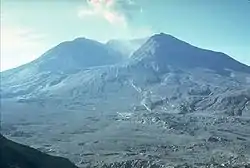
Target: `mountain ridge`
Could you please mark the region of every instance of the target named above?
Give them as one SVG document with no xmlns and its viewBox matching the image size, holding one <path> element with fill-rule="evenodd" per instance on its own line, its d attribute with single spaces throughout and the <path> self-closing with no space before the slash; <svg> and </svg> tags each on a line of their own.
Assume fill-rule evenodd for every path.
<svg viewBox="0 0 250 168">
<path fill-rule="evenodd" d="M 176 74 L 173 76 L 184 75 L 188 72 L 196 73 L 192 75 L 198 75 L 198 68 L 203 73 L 213 73 L 213 78 L 217 75 L 221 75 L 221 81 L 227 80 L 233 80 L 229 82 L 236 86 L 239 84 L 234 84 L 238 79 L 245 83 L 250 80 L 246 77 L 240 78 L 238 74 L 250 74 L 250 67 L 237 61 L 225 54 L 208 50 L 201 49 L 167 34 L 161 33 L 151 37 L 137 50 L 133 53 L 130 59 L 126 60 L 120 59 L 112 50 L 109 56 L 110 49 L 104 44 L 84 38 L 78 38 L 72 41 L 61 43 L 44 54 L 36 60 L 18 68 L 1 73 L 2 84 L 1 91 L 3 97 L 11 97 L 36 94 L 44 94 L 49 91 L 53 93 L 52 89 L 58 90 L 60 85 L 73 77 L 76 79 L 70 81 L 76 81 L 86 75 L 86 79 L 97 80 L 102 86 L 106 83 L 107 78 L 113 78 L 114 82 L 119 79 L 122 84 L 132 80 L 144 87 L 148 85 L 160 83 L 166 81 L 165 76 L 169 74 Z M 88 64 L 88 53 L 98 53 L 99 55 L 90 58 L 90 64 Z M 98 60 L 104 57 L 110 58 L 109 62 Z M 80 85 L 68 81 L 72 86 L 81 87 Z M 89 87 L 88 81 L 84 79 L 84 83 Z M 102 55 L 102 51 L 106 51 L 106 55 Z M 63 87 L 69 87 L 65 83 Z M 68 56 L 71 60 L 64 58 Z M 222 76 L 227 77 L 222 80 Z M 87 54 L 83 51 L 89 51 Z M 99 51 L 91 51 L 93 50 L 101 50 Z M 78 50 L 82 51 L 79 54 Z"/>
<path fill-rule="evenodd" d="M 153 36 L 136 51 L 134 53 L 131 57 L 137 60 L 145 59 L 150 62 L 151 61 L 155 61 L 163 67 L 167 65 L 171 65 L 179 67 L 193 68 L 200 67 L 211 69 L 216 71 L 221 74 L 228 74 L 226 69 L 230 69 L 243 72 L 250 73 L 250 67 L 242 63 L 223 53 L 197 47 L 176 38 L 167 34 L 161 33 Z"/>
<path fill-rule="evenodd" d="M 124 51 L 117 51 L 116 49 L 112 49 L 112 43 L 117 43 L 123 47 L 126 48 L 124 45 L 118 43 L 125 43 L 126 43 L 126 40 L 119 40 L 117 39 L 111 40 L 106 43 L 101 43 L 97 41 L 90 39 L 82 37 L 75 39 L 71 41 L 66 41 L 61 43 L 50 49 L 43 54 L 35 60 L 32 61 L 28 63 L 15 68 L 0 72 L 3 74 L 6 72 L 21 68 L 24 68 L 31 64 L 38 64 L 39 62 L 43 62 L 46 57 L 50 57 L 48 58 L 51 59 L 57 55 L 60 57 L 66 57 L 64 52 L 68 53 L 70 49 L 70 52 L 75 51 L 74 46 L 80 44 L 80 46 L 75 48 L 77 49 L 82 47 L 81 46 L 91 45 L 103 47 L 107 52 L 107 53 L 111 53 L 111 55 L 107 54 L 106 55 L 104 54 L 103 58 L 107 57 L 114 57 L 114 60 L 106 63 L 104 61 L 101 65 L 109 64 L 113 64 L 121 62 L 123 57 L 125 57 L 120 54 Z M 144 49 L 150 47 L 156 47 L 152 45 L 155 43 L 159 46 L 159 44 L 164 46 L 162 47 L 166 49 L 168 49 L 172 47 L 167 45 L 178 45 L 179 49 L 180 51 L 181 49 L 179 48 L 183 45 L 185 50 L 187 47 L 205 51 L 206 52 L 213 52 L 218 54 L 221 55 L 229 57 L 235 61 L 236 61 L 246 66 L 244 67 L 246 68 L 250 68 L 250 66 L 247 65 L 240 62 L 224 53 L 207 49 L 200 48 L 193 45 L 177 38 L 171 35 L 163 33 L 158 33 L 150 37 L 141 39 L 135 39 L 127 41 L 127 43 L 134 43 L 132 42 L 138 43 L 136 47 L 131 47 L 134 49 L 129 49 L 128 53 L 127 50 L 123 53 L 130 54 L 132 58 L 136 55 L 141 52 L 140 49 L 144 45 L 149 45 L 146 47 L 142 49 Z M 76 62 L 81 62 L 88 59 L 86 58 L 85 57 L 83 60 L 79 60 Z M 99 66 L 97 65 L 91 64 L 88 66 Z M 62 47 L 64 51 L 60 51 Z M 61 54 L 57 54 L 57 52 L 61 52 Z M 69 60 L 68 60 L 67 64 L 70 64 Z M 156 48 L 152 48 L 153 51 Z M 61 62 L 63 61 L 61 60 L 57 60 Z M 248 69 L 247 72 L 250 72 Z M 102 57 L 97 57 L 100 58 Z"/>
<path fill-rule="evenodd" d="M 93 66 L 83 66 L 75 67 L 74 62 L 66 61 L 66 67 L 60 63 L 61 59 L 53 62 L 47 66 L 53 68 L 59 66 L 61 70 L 48 71 L 38 68 L 34 65 L 24 67 L 8 74 L 1 75 L 2 80 L 0 93 L 2 97 L 3 133 L 26 144 L 34 145 L 51 154 L 57 153 L 68 158 L 80 167 L 110 167 L 114 168 L 123 167 L 179 167 L 185 166 L 194 167 L 224 165 L 228 167 L 241 167 L 248 163 L 250 154 L 248 150 L 249 146 L 249 137 L 250 121 L 250 78 L 249 67 L 230 58 L 226 54 L 198 48 L 169 35 L 157 34 L 148 40 L 128 59 L 122 59 L 118 62 L 107 64 L 99 61 Z M 113 49 L 105 44 L 96 45 L 91 49 Z M 74 43 L 85 42 L 84 37 L 73 42 Z M 55 55 L 55 57 L 64 57 L 65 55 Z M 47 57 L 44 64 L 50 62 Z M 77 58 L 82 56 L 75 53 Z M 228 163 L 231 158 L 232 162 Z"/>
<path fill-rule="evenodd" d="M 51 86 L 55 86 L 71 76 L 75 74 L 81 75 L 84 71 L 97 69 L 94 73 L 99 80 L 98 73 L 110 74 L 117 74 L 119 77 L 119 72 L 124 76 L 122 80 L 131 80 L 127 78 L 134 78 L 134 80 L 144 85 L 146 81 L 156 83 L 161 81 L 162 75 L 173 72 L 177 73 L 191 70 L 200 69 L 213 71 L 213 73 L 229 77 L 238 74 L 234 72 L 250 74 L 250 67 L 237 61 L 225 54 L 208 50 L 201 49 L 167 34 L 161 33 L 152 36 L 135 51 L 129 59 L 125 60 L 121 56 L 104 44 L 85 38 L 78 38 L 72 41 L 63 42 L 46 52 L 40 57 L 32 62 L 17 68 L 7 71 L 1 73 L 1 77 L 2 81 L 1 90 L 3 97 L 11 95 L 11 97 L 24 94 L 32 94 L 34 91 L 39 92 Z M 110 60 L 99 60 L 102 58 L 107 58 Z M 107 67 L 98 69 L 101 66 Z M 112 72 L 115 68 L 117 72 Z M 242 79 L 246 81 L 249 79 Z"/>
</svg>

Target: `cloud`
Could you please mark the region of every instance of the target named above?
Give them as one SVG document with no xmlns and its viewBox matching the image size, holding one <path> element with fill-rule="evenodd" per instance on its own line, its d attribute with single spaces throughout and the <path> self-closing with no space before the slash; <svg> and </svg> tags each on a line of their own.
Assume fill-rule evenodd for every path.
<svg viewBox="0 0 250 168">
<path fill-rule="evenodd" d="M 45 38 L 44 35 L 40 34 L 29 28 L 25 27 L 18 26 L 18 27 L 8 23 L 2 16 L 1 19 L 1 67 L 0 71 L 1 71 L 12 68 L 31 61 L 38 57 L 44 52 L 46 48 L 43 39 Z"/>
<path fill-rule="evenodd" d="M 106 40 L 102 40 L 103 42 L 110 39 L 125 39 L 140 38 L 147 37 L 153 34 L 152 28 L 147 25 L 141 25 L 138 21 L 141 17 L 144 12 L 143 8 L 138 3 L 138 1 L 134 0 L 84 0 L 85 4 L 78 9 L 78 17 L 81 19 L 92 19 L 90 20 L 85 20 L 89 25 L 93 24 L 93 28 L 96 27 L 96 23 L 99 22 L 101 26 L 103 20 L 110 24 L 110 29 L 108 29 L 109 33 L 107 32 L 102 34 Z M 94 20 L 95 18 L 99 18 L 98 20 Z"/>
<path fill-rule="evenodd" d="M 86 0 L 87 4 L 78 11 L 78 17 L 83 18 L 91 16 L 96 16 L 106 20 L 109 23 L 113 25 L 123 27 L 127 27 L 128 25 L 128 21 L 131 17 L 131 13 L 136 10 L 139 12 L 143 9 L 137 5 L 134 0 Z"/>
</svg>

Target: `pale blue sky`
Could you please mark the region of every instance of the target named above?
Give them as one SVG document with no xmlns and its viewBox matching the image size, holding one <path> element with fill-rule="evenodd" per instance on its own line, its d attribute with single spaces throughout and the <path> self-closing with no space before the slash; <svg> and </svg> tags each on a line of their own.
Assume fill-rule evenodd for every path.
<svg viewBox="0 0 250 168">
<path fill-rule="evenodd" d="M 1 0 L 1 70 L 9 69 L 30 61 L 38 57 L 48 49 L 61 42 L 79 37 L 85 37 L 105 42 L 110 39 L 117 38 L 137 38 L 149 36 L 155 33 L 162 32 L 170 34 L 199 47 L 225 52 L 236 59 L 250 65 L 250 0 L 133 0 L 91 0 L 91 3 L 84 0 Z"/>
</svg>

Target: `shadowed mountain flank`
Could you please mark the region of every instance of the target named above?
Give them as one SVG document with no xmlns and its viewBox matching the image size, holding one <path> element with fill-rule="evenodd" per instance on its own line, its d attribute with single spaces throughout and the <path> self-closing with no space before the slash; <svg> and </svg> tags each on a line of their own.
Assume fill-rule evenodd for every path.
<svg viewBox="0 0 250 168">
<path fill-rule="evenodd" d="M 53 168 L 57 167 L 64 168 L 77 168 L 75 165 L 68 160 L 60 157 L 51 156 L 43 153 L 35 149 L 30 148 L 30 147 L 19 144 L 5 138 L 4 136 L 0 135 L 0 167 L 3 168 L 33 168 Z"/>
</svg>

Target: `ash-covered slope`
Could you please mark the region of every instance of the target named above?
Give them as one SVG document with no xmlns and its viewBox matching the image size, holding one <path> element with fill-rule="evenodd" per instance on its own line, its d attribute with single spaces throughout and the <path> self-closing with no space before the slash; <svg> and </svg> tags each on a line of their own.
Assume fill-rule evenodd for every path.
<svg viewBox="0 0 250 168">
<path fill-rule="evenodd" d="M 106 46 L 100 43 L 91 40 L 83 39 L 77 39 L 71 42 L 65 42 L 50 50 L 38 59 L 24 66 L 2 73 L 2 94 L 3 98 L 12 98 L 19 97 L 27 99 L 38 99 L 56 99 L 65 100 L 69 103 L 77 102 L 84 105 L 84 101 L 96 102 L 98 98 L 101 102 L 106 96 L 105 100 L 111 104 L 113 101 L 117 101 L 117 109 L 120 104 L 131 107 L 131 103 L 136 104 L 145 104 L 145 102 L 158 101 L 175 97 L 178 103 L 190 98 L 197 103 L 204 99 L 208 97 L 214 96 L 211 101 L 217 100 L 217 95 L 234 90 L 248 93 L 247 88 L 249 81 L 250 68 L 225 54 L 195 47 L 172 36 L 161 33 L 153 36 L 136 51 L 133 54 L 129 60 L 124 63 L 122 62 L 119 54 L 117 55 Z M 129 101 L 126 103 L 121 103 L 118 97 L 122 97 Z M 248 96 L 242 99 L 244 107 L 248 100 Z M 132 96 L 136 93 L 137 97 Z M 192 97 L 200 97 L 198 99 Z M 200 103 L 203 105 L 207 103 Z"/>
<path fill-rule="evenodd" d="M 24 66 L 20 69 L 8 71 L 3 73 L 4 78 L 1 92 L 3 104 L 2 113 L 9 122 L 5 121 L 4 125 L 6 134 L 34 144 L 39 144 L 42 137 L 50 144 L 49 149 L 69 158 L 82 167 L 165 167 L 222 167 L 241 167 L 248 165 L 250 156 L 249 150 L 250 144 L 249 128 L 250 122 L 250 78 L 249 67 L 240 63 L 224 54 L 195 47 L 166 34 L 158 34 L 153 36 L 136 51 L 132 55 L 130 59 L 123 62 L 112 64 L 107 64 L 102 61 L 77 70 L 60 72 L 56 70 L 66 67 L 72 68 L 74 64 L 68 61 L 66 65 L 60 64 L 61 60 L 44 62 L 42 67 L 60 66 L 53 71 L 48 72 L 46 68 L 42 68 L 38 72 L 34 62 L 39 62 L 39 60 L 34 61 L 28 66 Z M 20 117 L 20 123 L 16 125 L 17 129 L 8 126 L 17 120 L 22 111 L 28 112 L 25 118 Z M 34 68 L 38 73 L 30 73 L 29 66 Z M 28 129 L 30 138 L 22 138 Z M 84 60 L 79 60 L 78 64 L 85 65 Z M 51 56 L 47 56 L 45 60 L 50 60 Z M 43 148 L 48 149 L 47 143 Z M 97 66 L 101 62 L 103 66 Z"/>
<path fill-rule="evenodd" d="M 119 59 L 114 59 L 115 55 L 110 55 L 106 52 L 106 47 L 99 43 L 84 39 L 78 39 L 72 42 L 63 43 L 48 52 L 38 59 L 27 66 L 21 67 L 22 70 L 8 75 L 7 80 L 3 78 L 3 83 L 2 96 L 8 98 L 14 98 L 18 97 L 23 102 L 33 102 L 42 101 L 43 103 L 57 101 L 61 102 L 63 108 L 81 108 L 87 104 L 107 103 L 107 108 L 111 107 L 114 102 L 116 102 L 116 109 L 122 109 L 141 108 L 138 106 L 151 110 L 157 107 L 164 107 L 170 111 L 181 111 L 180 108 L 189 109 L 189 111 L 202 110 L 219 110 L 234 115 L 242 115 L 246 111 L 249 100 L 249 76 L 250 68 L 225 54 L 195 47 L 172 36 L 161 33 L 153 36 L 136 51 L 133 54 L 128 61 L 119 63 Z M 237 94 L 240 99 L 231 103 L 238 108 L 227 109 L 231 106 L 224 106 L 231 102 L 231 98 L 226 97 L 232 93 Z M 30 71 L 30 67 L 38 67 L 39 73 L 28 75 L 24 75 L 26 71 Z M 218 103 L 224 95 L 225 103 Z"/>
<path fill-rule="evenodd" d="M 237 115 L 248 114 L 249 105 L 250 97 L 249 83 L 250 67 L 235 60 L 226 54 L 198 48 L 167 34 L 161 33 L 153 36 L 136 51 L 131 57 L 129 68 L 134 70 L 133 77 L 134 86 L 136 85 L 146 92 L 147 90 L 147 96 L 143 96 L 142 104 L 148 104 L 146 108 L 149 110 L 154 108 L 160 104 L 160 107 L 167 105 L 166 104 L 177 107 L 168 109 L 170 111 L 187 111 L 191 112 L 203 110 L 218 112 L 224 112 L 230 115 Z M 171 99 L 176 99 L 170 103 Z"/>
<path fill-rule="evenodd" d="M 122 58 L 118 53 L 112 50 L 104 44 L 100 43 L 96 41 L 83 38 L 79 38 L 72 41 L 63 42 L 46 52 L 39 58 L 29 63 L 24 65 L 1 73 L 1 91 L 2 97 L 14 97 L 19 95 L 23 95 L 28 93 L 35 92 L 43 87 L 54 85 L 58 83 L 66 77 L 71 74 L 73 74 L 86 69 L 101 66 L 112 65 L 121 62 Z"/>
</svg>

